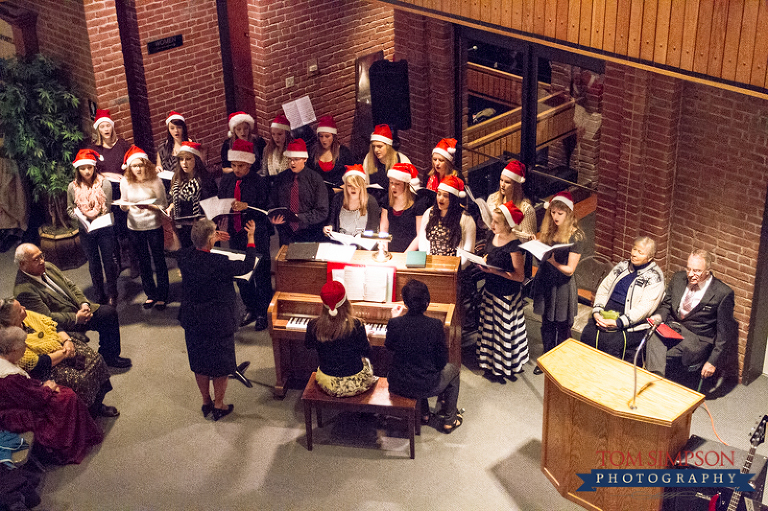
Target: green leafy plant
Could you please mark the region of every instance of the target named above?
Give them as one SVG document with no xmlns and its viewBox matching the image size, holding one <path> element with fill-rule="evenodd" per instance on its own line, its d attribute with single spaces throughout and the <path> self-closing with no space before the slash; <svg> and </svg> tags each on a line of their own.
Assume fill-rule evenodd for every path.
<svg viewBox="0 0 768 511">
<path fill-rule="evenodd" d="M 32 193 L 34 200 L 44 200 L 47 206 L 49 223 L 55 228 L 66 228 L 72 225 L 66 213 L 66 189 L 73 176 L 72 161 L 84 136 L 80 128 L 79 100 L 70 87 L 65 74 L 59 66 L 50 59 L 39 54 L 31 59 L 0 59 L 0 126 L 5 134 L 4 149 L 9 158 L 14 159 L 33 185 Z"/>
</svg>

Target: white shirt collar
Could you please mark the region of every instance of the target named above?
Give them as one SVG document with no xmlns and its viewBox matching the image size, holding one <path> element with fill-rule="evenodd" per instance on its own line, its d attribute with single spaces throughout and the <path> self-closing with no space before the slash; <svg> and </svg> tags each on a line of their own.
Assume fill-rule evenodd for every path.
<svg viewBox="0 0 768 511">
<path fill-rule="evenodd" d="M 22 369 L 17 365 L 12 363 L 4 358 L 0 358 L 0 378 L 4 378 L 11 375 L 15 374 L 19 374 L 29 379 L 29 375 Z"/>
</svg>

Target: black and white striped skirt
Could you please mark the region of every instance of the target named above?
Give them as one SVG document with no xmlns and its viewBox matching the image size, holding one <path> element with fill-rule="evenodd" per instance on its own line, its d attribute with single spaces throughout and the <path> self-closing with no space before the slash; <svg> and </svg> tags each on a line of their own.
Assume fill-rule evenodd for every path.
<svg viewBox="0 0 768 511">
<path fill-rule="evenodd" d="M 522 372 L 522 366 L 529 361 L 529 355 L 526 328 L 523 309 L 524 305 L 521 292 L 511 295 L 498 297 L 484 289 L 482 305 L 480 313 L 480 338 L 477 345 L 476 352 L 479 367 L 495 374 L 508 376 L 512 374 Z"/>
</svg>

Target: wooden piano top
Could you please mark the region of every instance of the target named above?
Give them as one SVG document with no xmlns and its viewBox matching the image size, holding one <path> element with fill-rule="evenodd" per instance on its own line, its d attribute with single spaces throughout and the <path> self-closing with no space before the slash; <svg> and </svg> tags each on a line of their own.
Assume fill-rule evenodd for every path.
<svg viewBox="0 0 768 511">
<path fill-rule="evenodd" d="M 273 337 L 277 335 L 284 338 L 300 340 L 304 338 L 305 333 L 302 331 L 290 330 L 286 328 L 288 321 L 293 317 L 317 317 L 321 313 L 323 305 L 319 296 L 310 294 L 282 292 L 277 291 L 274 296 L 270 305 L 268 316 L 270 333 Z M 359 302 L 353 302 L 355 315 L 368 324 L 386 324 L 391 317 L 391 310 L 393 306 L 402 302 L 384 304 L 383 303 Z M 442 321 L 447 334 L 450 329 L 454 314 L 455 305 L 443 303 L 431 303 L 425 314 L 430 317 L 434 317 Z M 369 335 L 369 340 L 376 345 L 383 345 L 383 336 Z"/>
<path fill-rule="evenodd" d="M 394 266 L 396 270 L 396 296 L 400 301 L 402 288 L 410 279 L 417 279 L 425 283 L 430 290 L 432 302 L 455 303 L 457 294 L 457 275 L 460 264 L 460 257 L 426 255 L 426 268 L 409 268 L 405 265 L 406 253 L 392 253 L 392 259 L 385 263 L 378 263 L 373 260 L 373 251 L 357 250 L 349 264 L 380 266 Z M 320 261 L 286 261 L 287 245 L 283 245 L 276 256 L 276 287 L 278 291 L 309 294 L 317 294 L 327 279 L 327 263 Z"/>
</svg>

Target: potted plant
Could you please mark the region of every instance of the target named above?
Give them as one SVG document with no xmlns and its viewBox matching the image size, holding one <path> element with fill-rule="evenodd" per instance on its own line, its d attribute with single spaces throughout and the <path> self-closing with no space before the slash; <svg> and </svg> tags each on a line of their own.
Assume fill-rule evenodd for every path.
<svg viewBox="0 0 768 511">
<path fill-rule="evenodd" d="M 73 176 L 72 161 L 84 136 L 80 126 L 79 100 L 70 87 L 65 74 L 59 66 L 50 59 L 39 54 L 29 59 L 0 59 L 0 127 L 5 134 L 4 149 L 8 157 L 16 161 L 32 188 L 31 193 L 34 201 L 42 201 L 46 213 L 46 224 L 40 228 L 41 238 L 54 239 L 67 239 L 77 235 L 77 227 L 66 214 L 66 189 Z M 70 256 L 81 256 L 79 260 L 82 265 L 82 252 L 69 246 L 65 249 Z M 62 259 L 44 249 L 49 259 Z"/>
</svg>

